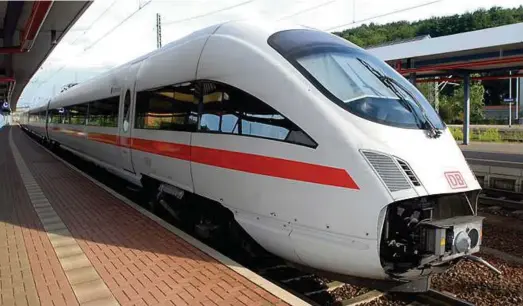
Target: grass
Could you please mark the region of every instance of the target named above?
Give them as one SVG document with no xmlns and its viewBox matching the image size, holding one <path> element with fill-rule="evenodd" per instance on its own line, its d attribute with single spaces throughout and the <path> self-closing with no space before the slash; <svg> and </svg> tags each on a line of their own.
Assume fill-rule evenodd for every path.
<svg viewBox="0 0 523 306">
<path fill-rule="evenodd" d="M 470 141 L 491 142 L 523 142 L 523 131 L 500 131 L 495 128 L 471 128 Z M 463 140 L 463 132 L 461 128 L 453 127 L 449 127 L 450 130 L 454 138 L 458 141 Z"/>
</svg>

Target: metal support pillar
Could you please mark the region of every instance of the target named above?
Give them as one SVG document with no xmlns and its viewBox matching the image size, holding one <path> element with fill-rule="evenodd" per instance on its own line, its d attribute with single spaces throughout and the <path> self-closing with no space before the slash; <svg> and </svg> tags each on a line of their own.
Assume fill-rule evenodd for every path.
<svg viewBox="0 0 523 306">
<path fill-rule="evenodd" d="M 416 73 L 414 72 L 409 74 L 409 82 L 411 82 L 415 87 L 416 85 Z M 410 69 L 414 69 L 415 67 L 414 60 L 409 58 L 408 60 L 407 58 L 407 67 Z"/>
<path fill-rule="evenodd" d="M 434 83 L 434 106 L 435 110 L 439 115 L 439 84 L 436 77 L 436 81 Z"/>
<path fill-rule="evenodd" d="M 470 77 L 468 73 L 464 76 L 463 80 L 464 90 L 464 111 L 463 132 L 463 144 L 468 146 L 470 137 L 469 138 L 470 126 Z"/>
<path fill-rule="evenodd" d="M 517 120 L 516 124 L 519 124 L 520 116 L 519 118 L 520 101 L 521 97 L 520 90 L 520 81 L 522 79 L 518 77 L 516 80 L 516 100 L 515 98 L 516 104 L 516 120 Z"/>
<path fill-rule="evenodd" d="M 157 25 L 156 23 L 157 39 L 157 49 L 158 49 L 162 47 L 162 37 L 161 20 L 161 15 L 157 13 L 156 16 L 157 17 L 156 19 Z"/>
<path fill-rule="evenodd" d="M 416 85 L 416 73 L 411 73 L 409 76 L 409 80 L 415 87 Z"/>
<path fill-rule="evenodd" d="M 509 78 L 509 99 L 512 99 L 512 78 Z M 510 101 L 509 103 L 509 128 L 511 125 L 511 118 L 512 120 L 511 107 L 512 105 Z M 509 71 L 509 75 L 512 75 L 512 71 Z"/>
</svg>

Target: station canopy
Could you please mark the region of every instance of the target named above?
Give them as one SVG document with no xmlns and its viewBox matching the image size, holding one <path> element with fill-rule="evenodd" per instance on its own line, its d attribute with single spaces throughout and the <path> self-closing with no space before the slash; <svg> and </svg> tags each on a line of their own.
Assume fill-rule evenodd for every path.
<svg viewBox="0 0 523 306">
<path fill-rule="evenodd" d="M 523 68 L 523 22 L 509 25 L 433 38 L 429 36 L 417 40 L 368 48 L 368 51 L 388 63 L 404 76 L 419 78 L 431 78 L 444 76 L 480 73 L 490 73 L 498 78 L 509 78 L 508 71 L 518 71 Z"/>
<path fill-rule="evenodd" d="M 0 54 L 2 58 L 0 62 L 0 102 L 9 102 L 11 109 L 16 110 L 17 101 L 26 85 L 55 47 L 91 4 L 93 1 L 1 1 L 0 6 L 0 24 L 3 28 L 0 32 L 1 39 Z"/>
</svg>

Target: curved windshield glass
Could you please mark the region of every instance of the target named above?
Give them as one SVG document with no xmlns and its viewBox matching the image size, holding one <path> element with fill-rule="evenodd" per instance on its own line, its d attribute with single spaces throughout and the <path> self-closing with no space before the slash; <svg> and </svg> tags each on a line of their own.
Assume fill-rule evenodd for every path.
<svg viewBox="0 0 523 306">
<path fill-rule="evenodd" d="M 431 129 L 443 129 L 444 125 L 439 116 L 426 99 L 414 86 L 387 64 L 347 41 L 330 34 L 312 30 L 289 30 L 274 34 L 269 39 L 269 44 L 287 59 L 325 95 L 345 109 L 356 115 L 371 121 L 394 126 L 408 128 Z"/>
</svg>

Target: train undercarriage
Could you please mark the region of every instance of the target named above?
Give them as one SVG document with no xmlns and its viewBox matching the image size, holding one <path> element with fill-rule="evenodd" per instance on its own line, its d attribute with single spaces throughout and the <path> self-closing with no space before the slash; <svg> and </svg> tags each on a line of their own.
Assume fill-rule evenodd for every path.
<svg viewBox="0 0 523 306">
<path fill-rule="evenodd" d="M 144 177 L 142 179 L 144 203 L 147 203 L 148 209 L 156 214 L 164 216 L 168 216 L 174 220 L 176 224 L 193 233 L 200 239 L 207 242 L 212 242 L 213 247 L 220 249 L 233 249 L 242 251 L 241 256 L 247 256 L 251 259 L 269 254 L 247 234 L 243 229 L 235 220 L 231 211 L 220 204 L 216 202 L 170 185 L 164 184 L 150 178 Z"/>
</svg>

